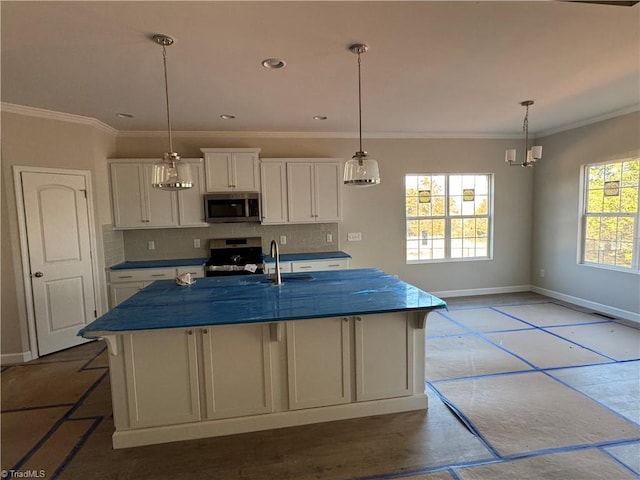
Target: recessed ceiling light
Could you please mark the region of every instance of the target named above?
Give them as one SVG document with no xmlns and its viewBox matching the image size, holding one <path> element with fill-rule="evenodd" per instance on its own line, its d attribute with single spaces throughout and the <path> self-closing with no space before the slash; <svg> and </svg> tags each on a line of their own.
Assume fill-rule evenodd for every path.
<svg viewBox="0 0 640 480">
<path fill-rule="evenodd" d="M 226 120 L 231 120 L 236 118 L 236 116 L 231 114 L 222 114 L 221 113 L 220 118 Z"/>
<path fill-rule="evenodd" d="M 286 62 L 280 59 L 276 58 L 270 58 L 263 60 L 261 63 L 263 67 L 270 69 L 279 69 L 283 68 L 286 64 Z"/>
<path fill-rule="evenodd" d="M 118 113 L 115 115 L 119 118 L 125 118 L 129 119 L 130 118 L 134 118 L 134 115 L 126 113 Z"/>
<path fill-rule="evenodd" d="M 328 117 L 326 116 L 321 115 L 317 115 L 312 118 L 315 120 L 327 120 Z"/>
</svg>

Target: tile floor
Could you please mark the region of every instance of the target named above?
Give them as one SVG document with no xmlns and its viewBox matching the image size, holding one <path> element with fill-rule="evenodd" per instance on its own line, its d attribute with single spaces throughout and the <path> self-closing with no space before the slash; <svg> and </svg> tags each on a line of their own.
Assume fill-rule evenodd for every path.
<svg viewBox="0 0 640 480">
<path fill-rule="evenodd" d="M 72 479 L 371 479 L 402 478 L 416 480 L 577 479 L 640 479 L 640 331 L 577 308 L 534 294 L 515 294 L 449 300 L 450 311 L 434 312 L 427 319 L 427 392 L 431 400 L 428 412 L 412 412 L 230 436 L 120 450 L 111 449 L 112 422 L 107 357 L 103 342 L 94 342 L 24 364 L 2 368 L 1 469 L 14 471 L 14 479 L 28 472 L 41 478 Z"/>
</svg>

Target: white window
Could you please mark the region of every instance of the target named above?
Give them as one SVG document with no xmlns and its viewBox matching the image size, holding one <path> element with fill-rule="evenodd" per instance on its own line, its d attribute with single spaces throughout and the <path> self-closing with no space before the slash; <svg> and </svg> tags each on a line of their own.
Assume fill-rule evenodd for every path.
<svg viewBox="0 0 640 480">
<path fill-rule="evenodd" d="M 634 270 L 639 270 L 639 222 L 640 158 L 632 158 L 618 161 L 585 165 L 583 169 L 582 235 L 581 241 L 582 263 Z"/>
<path fill-rule="evenodd" d="M 406 255 L 407 263 L 415 263 L 464 259 L 486 259 L 491 257 L 492 207 L 492 187 L 493 179 L 491 174 L 407 174 L 405 178 L 406 228 Z"/>
</svg>

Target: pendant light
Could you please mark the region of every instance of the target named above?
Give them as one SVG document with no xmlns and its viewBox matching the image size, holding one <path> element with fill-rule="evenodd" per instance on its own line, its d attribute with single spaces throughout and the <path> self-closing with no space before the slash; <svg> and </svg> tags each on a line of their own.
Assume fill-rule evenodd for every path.
<svg viewBox="0 0 640 480">
<path fill-rule="evenodd" d="M 523 131 L 525 135 L 525 157 L 523 163 L 516 163 L 516 156 L 517 152 L 516 149 L 506 149 L 505 160 L 510 166 L 515 166 L 532 167 L 536 161 L 542 158 L 542 146 L 532 146 L 529 150 L 528 143 L 528 124 L 529 106 L 535 104 L 533 100 L 520 101 L 520 105 L 526 107 L 526 112 L 523 123 Z"/>
<path fill-rule="evenodd" d="M 366 44 L 354 44 L 348 47 L 350 51 L 358 56 L 358 90 L 359 134 L 359 149 L 352 158 L 345 163 L 345 167 L 343 180 L 345 185 L 362 186 L 372 186 L 380 183 L 380 178 L 378 164 L 376 160 L 369 158 L 367 152 L 363 151 L 362 146 L 362 118 L 361 85 L 361 54 L 367 52 L 369 48 Z"/>
<path fill-rule="evenodd" d="M 153 41 L 162 46 L 164 71 L 165 90 L 168 134 L 169 146 L 169 152 L 164 154 L 162 161 L 155 164 L 153 169 L 152 186 L 159 189 L 173 191 L 186 189 L 194 187 L 193 181 L 189 165 L 181 161 L 180 157 L 177 153 L 173 151 L 170 115 L 166 52 L 166 48 L 175 42 L 169 35 L 157 34 L 152 37 Z"/>
</svg>

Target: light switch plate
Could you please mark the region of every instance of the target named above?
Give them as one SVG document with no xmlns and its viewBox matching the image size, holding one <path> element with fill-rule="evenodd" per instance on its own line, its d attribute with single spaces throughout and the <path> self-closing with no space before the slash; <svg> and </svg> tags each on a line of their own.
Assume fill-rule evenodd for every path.
<svg viewBox="0 0 640 480">
<path fill-rule="evenodd" d="M 154 250 L 155 248 L 155 241 L 149 241 L 148 244 L 148 250 Z"/>
<path fill-rule="evenodd" d="M 362 239 L 362 233 L 360 232 L 350 232 L 349 231 L 347 240 L 351 242 L 352 241 L 361 241 Z"/>
<path fill-rule="evenodd" d="M 279 242 L 281 245 L 285 245 L 287 243 L 287 239 L 286 235 L 281 235 L 280 238 L 280 242 Z"/>
<path fill-rule="evenodd" d="M 194 238 L 193 243 L 194 248 L 200 248 L 201 244 L 200 239 L 195 239 Z"/>
</svg>

